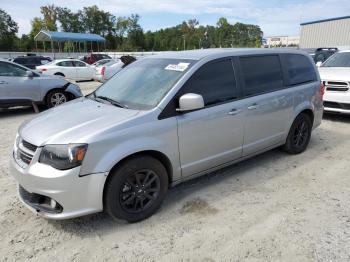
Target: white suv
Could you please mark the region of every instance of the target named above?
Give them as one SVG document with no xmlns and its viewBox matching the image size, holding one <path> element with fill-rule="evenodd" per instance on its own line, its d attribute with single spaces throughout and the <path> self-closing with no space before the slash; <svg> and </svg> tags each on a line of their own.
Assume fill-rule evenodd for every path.
<svg viewBox="0 0 350 262">
<path fill-rule="evenodd" d="M 350 50 L 339 52 L 330 57 L 327 61 L 323 63 L 319 69 L 320 76 L 325 86 L 324 105 L 324 110 L 329 112 L 350 114 Z"/>
</svg>

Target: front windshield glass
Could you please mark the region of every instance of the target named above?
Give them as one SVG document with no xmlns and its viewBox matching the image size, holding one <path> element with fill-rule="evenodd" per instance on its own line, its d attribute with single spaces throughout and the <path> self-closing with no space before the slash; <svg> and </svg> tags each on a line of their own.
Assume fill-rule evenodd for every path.
<svg viewBox="0 0 350 262">
<path fill-rule="evenodd" d="M 107 97 L 108 98 L 123 104 L 129 108 L 140 109 L 142 110 L 154 108 L 173 86 L 180 77 L 191 67 L 194 62 L 193 60 L 181 59 L 170 59 L 146 58 L 135 62 L 127 66 L 116 74 L 108 81 L 95 91 L 95 96 Z"/>
<path fill-rule="evenodd" d="M 350 52 L 340 52 L 342 53 L 337 53 L 332 56 L 322 64 L 322 67 L 350 67 Z"/>
</svg>

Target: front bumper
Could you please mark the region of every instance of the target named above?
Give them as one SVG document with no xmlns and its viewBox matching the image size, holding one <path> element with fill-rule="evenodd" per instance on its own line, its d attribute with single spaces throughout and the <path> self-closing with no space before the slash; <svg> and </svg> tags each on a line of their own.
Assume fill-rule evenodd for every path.
<svg viewBox="0 0 350 262">
<path fill-rule="evenodd" d="M 346 114 L 350 114 L 350 91 L 342 92 L 338 92 L 330 91 L 326 91 L 324 95 L 324 111 L 329 112 Z"/>
<path fill-rule="evenodd" d="M 14 157 L 11 157 L 11 173 L 19 183 L 18 191 L 20 200 L 31 210 L 35 213 L 43 217 L 51 219 L 66 219 L 103 211 L 103 192 L 104 184 L 108 173 L 99 173 L 79 177 L 80 167 L 75 168 L 68 170 L 57 170 L 47 165 L 42 164 L 36 161 L 34 156 L 32 163 L 28 166 L 24 168 L 19 165 Z M 42 207 L 38 206 L 37 197 L 26 197 L 31 195 L 44 197 L 45 202 Z M 50 209 L 50 204 L 46 200 L 50 199 L 55 201 L 60 208 Z"/>
</svg>

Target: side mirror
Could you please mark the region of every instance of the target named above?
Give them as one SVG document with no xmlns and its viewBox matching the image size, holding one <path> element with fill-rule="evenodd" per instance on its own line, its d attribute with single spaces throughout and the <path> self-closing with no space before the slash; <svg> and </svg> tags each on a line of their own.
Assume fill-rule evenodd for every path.
<svg viewBox="0 0 350 262">
<path fill-rule="evenodd" d="M 202 96 L 198 94 L 190 93 L 189 93 L 182 95 L 179 99 L 179 108 L 175 111 L 182 112 L 189 111 L 199 109 L 204 107 L 204 101 Z"/>
<path fill-rule="evenodd" d="M 316 64 L 317 67 L 320 67 L 322 64 L 321 60 L 320 62 L 319 60 Z"/>
<path fill-rule="evenodd" d="M 28 70 L 28 72 L 27 70 L 25 75 L 30 78 L 35 76 L 35 74 L 33 72 Z"/>
</svg>

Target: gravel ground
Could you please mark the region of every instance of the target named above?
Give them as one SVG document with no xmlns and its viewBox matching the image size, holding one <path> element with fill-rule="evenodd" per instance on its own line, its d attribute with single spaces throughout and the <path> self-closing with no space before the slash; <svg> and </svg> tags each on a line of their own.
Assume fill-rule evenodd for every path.
<svg viewBox="0 0 350 262">
<path fill-rule="evenodd" d="M 294 156 L 288 155 L 277 149 L 212 174 L 188 182 L 171 189 L 160 211 L 147 220 L 134 224 L 112 221 L 106 214 L 98 214 L 65 221 L 49 221 L 36 216 L 24 207 L 18 200 L 16 194 L 16 183 L 9 173 L 8 164 L 16 131 L 21 122 L 35 116 L 31 108 L 24 108 L 0 112 L 0 137 L 2 137 L 0 163 L 0 261 L 255 261 L 350 261 L 350 138 L 350 117 L 326 116 L 321 126 L 314 131 L 308 150 L 302 154 Z M 93 82 L 80 83 L 86 94 L 97 86 Z"/>
</svg>

